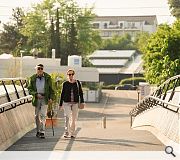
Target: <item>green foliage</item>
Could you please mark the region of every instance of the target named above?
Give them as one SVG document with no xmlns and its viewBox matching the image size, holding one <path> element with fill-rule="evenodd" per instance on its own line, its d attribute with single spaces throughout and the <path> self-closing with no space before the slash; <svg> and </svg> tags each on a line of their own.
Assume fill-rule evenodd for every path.
<svg viewBox="0 0 180 160">
<path fill-rule="evenodd" d="M 40 51 L 44 53 L 44 58 L 46 55 L 49 42 L 50 44 L 48 30 L 46 29 L 46 25 L 44 17 L 43 18 L 43 13 L 39 11 L 37 11 L 33 12 L 27 13 L 27 15 L 24 19 L 24 23 L 25 23 L 24 27 L 22 27 L 20 31 L 24 36 L 28 37 L 27 45 L 31 47 L 32 48 L 28 48 L 29 51 L 33 49 L 33 48 L 37 48 Z"/>
<path fill-rule="evenodd" d="M 1 34 L 0 39 L 0 47 L 2 51 L 3 52 L 7 53 L 11 53 L 17 49 L 19 40 L 20 40 L 21 36 L 21 35 L 18 31 L 17 27 L 15 25 L 11 24 L 4 24 L 4 30 Z"/>
<path fill-rule="evenodd" d="M 0 52 L 10 53 L 14 55 L 15 56 L 20 56 L 20 50 L 23 49 L 22 44 L 25 44 L 26 42 L 26 37 L 19 32 L 20 29 L 23 25 L 24 12 L 23 10 L 19 8 L 15 8 L 14 10 L 13 8 L 13 19 L 12 23 L 8 22 L 7 24 L 3 24 L 3 30 L 0 36 Z"/>
<path fill-rule="evenodd" d="M 121 50 L 125 49 L 123 50 L 130 49 L 135 49 L 134 45 L 131 39 L 131 36 L 128 34 L 126 34 L 122 36 L 117 36 L 117 35 L 112 38 L 113 39 L 107 39 L 103 40 L 103 43 L 101 49 L 106 50 Z"/>
<path fill-rule="evenodd" d="M 180 1 L 178 0 L 168 0 L 169 5 L 171 10 L 171 14 L 177 18 L 180 18 Z"/>
<path fill-rule="evenodd" d="M 51 75 L 53 88 L 55 92 L 55 96 L 54 103 L 58 103 L 59 101 L 59 100 L 61 93 L 62 88 L 62 84 L 65 80 L 65 78 L 63 74 L 59 73 L 52 73 Z"/>
<path fill-rule="evenodd" d="M 138 34 L 137 34 L 135 38 L 135 43 L 134 41 L 136 48 L 137 46 L 137 50 L 140 52 L 138 53 L 143 53 L 143 55 L 146 51 L 145 48 L 147 44 L 147 42 L 150 36 L 148 32 L 142 32 Z"/>
<path fill-rule="evenodd" d="M 134 86 L 138 86 L 139 84 L 139 82 L 145 82 L 146 81 L 144 77 L 133 77 L 135 78 L 130 77 L 132 78 L 127 78 L 120 81 L 119 85 L 129 84 L 133 84 L 134 81 Z"/>
<path fill-rule="evenodd" d="M 49 104 L 48 105 L 47 115 L 50 119 L 51 116 L 57 116 L 57 113 L 54 112 L 54 110 L 57 106 L 57 105 L 59 102 L 60 97 L 62 88 L 62 84 L 65 80 L 64 75 L 60 73 L 53 73 L 51 74 L 52 82 L 52 86 L 55 93 L 54 99 L 53 103 Z"/>
<path fill-rule="evenodd" d="M 167 25 L 162 25 L 158 28 L 157 32 L 152 35 L 148 41 L 146 48 L 146 54 L 143 55 L 144 63 L 145 77 L 149 83 L 158 85 L 170 77 L 175 75 L 180 74 L 180 32 L 179 27 L 180 29 L 179 21 L 178 21 L 171 27 Z"/>
<path fill-rule="evenodd" d="M 85 67 L 93 67 L 93 65 L 85 55 L 83 58 L 82 56 L 82 66 Z"/>
<path fill-rule="evenodd" d="M 109 85 L 104 85 L 103 84 L 102 89 L 105 89 L 114 90 L 117 85 L 113 84 Z"/>
<path fill-rule="evenodd" d="M 101 88 L 100 84 L 99 83 L 91 82 L 83 82 L 83 88 L 88 88 L 90 90 L 96 90 Z"/>
<path fill-rule="evenodd" d="M 74 54 L 79 55 L 87 55 L 98 49 L 101 44 L 101 39 L 98 32 L 94 31 L 91 26 L 91 22 L 94 17 L 93 8 L 81 9 L 74 0 L 67 1 L 65 0 L 45 0 L 36 4 L 32 5 L 32 9 L 26 12 L 21 8 L 14 9 L 13 17 L 14 25 L 6 25 L 5 31 L 1 36 L 0 43 L 1 41 L 0 50 L 2 52 L 14 52 L 19 53 L 20 49 L 26 50 L 26 53 L 31 54 L 31 49 L 35 48 L 41 53 L 41 57 L 51 57 L 51 51 L 54 47 L 57 53 L 55 57 L 61 57 L 63 65 L 67 64 L 67 57 Z M 22 39 L 23 43 L 18 47 L 18 43 Z M 60 8 L 56 8 L 55 4 L 59 4 Z M 6 31 L 9 30 L 9 32 Z"/>
</svg>

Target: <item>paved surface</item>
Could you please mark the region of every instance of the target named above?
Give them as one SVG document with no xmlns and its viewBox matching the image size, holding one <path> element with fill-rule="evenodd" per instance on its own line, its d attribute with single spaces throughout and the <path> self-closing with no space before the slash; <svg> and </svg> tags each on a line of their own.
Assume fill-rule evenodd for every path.
<svg viewBox="0 0 180 160">
<path fill-rule="evenodd" d="M 28 133 L 8 149 L 10 151 L 49 151 L 53 150 L 66 151 L 122 151 L 164 151 L 164 145 L 153 135 L 149 131 L 135 130 L 130 129 L 130 120 L 129 111 L 134 107 L 137 102 L 137 91 L 124 91 L 116 90 L 118 91 L 110 90 L 103 90 L 103 97 L 100 103 L 88 103 L 86 109 L 79 111 L 79 120 L 77 124 L 77 129 L 76 131 L 77 135 L 75 139 L 68 138 L 66 139 L 62 137 L 64 129 L 63 126 L 64 123 L 62 111 L 59 115 L 60 119 L 58 124 L 55 128 L 55 136 L 53 136 L 51 128 L 47 128 L 46 139 L 39 139 L 35 137 L 35 130 L 33 130 Z M 106 127 L 104 130 L 103 124 L 102 111 L 106 116 Z M 109 96 L 106 107 L 104 104 L 106 100 L 108 94 Z"/>
</svg>

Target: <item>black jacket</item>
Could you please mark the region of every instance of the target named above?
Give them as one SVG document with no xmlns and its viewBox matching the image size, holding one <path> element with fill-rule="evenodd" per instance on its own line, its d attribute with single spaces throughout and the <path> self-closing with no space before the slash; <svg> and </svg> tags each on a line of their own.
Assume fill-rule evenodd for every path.
<svg viewBox="0 0 180 160">
<path fill-rule="evenodd" d="M 80 102 L 83 103 L 84 103 L 83 93 L 81 85 L 79 81 L 77 80 L 78 81 L 74 83 L 70 83 L 69 81 L 65 81 L 63 84 L 61 95 L 60 102 L 60 104 L 58 105 L 62 106 L 63 102 L 71 102 L 71 89 L 73 89 L 74 98 L 74 102 L 77 102 L 78 104 L 79 100 L 79 96 L 80 98 Z M 79 84 L 79 90 L 77 84 L 77 83 Z"/>
</svg>

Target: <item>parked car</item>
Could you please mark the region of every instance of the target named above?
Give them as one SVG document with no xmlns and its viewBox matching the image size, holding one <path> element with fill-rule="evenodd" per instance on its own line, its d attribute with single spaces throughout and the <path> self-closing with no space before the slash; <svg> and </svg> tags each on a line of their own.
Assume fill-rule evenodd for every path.
<svg viewBox="0 0 180 160">
<path fill-rule="evenodd" d="M 133 86 L 132 84 L 125 84 L 123 85 L 117 86 L 116 85 L 115 90 L 136 90 L 137 88 L 137 86 Z"/>
</svg>

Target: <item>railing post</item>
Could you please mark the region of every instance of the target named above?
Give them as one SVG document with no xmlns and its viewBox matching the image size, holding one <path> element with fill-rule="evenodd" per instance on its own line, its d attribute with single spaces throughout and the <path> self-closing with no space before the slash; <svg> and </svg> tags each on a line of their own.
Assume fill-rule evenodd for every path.
<svg viewBox="0 0 180 160">
<path fill-rule="evenodd" d="M 132 127 L 132 114 L 130 117 L 130 127 Z"/>
<path fill-rule="evenodd" d="M 2 79 L 2 83 L 6 92 L 6 96 L 8 100 L 9 103 L 11 100 L 9 95 L 5 84 L 3 80 Z"/>
<path fill-rule="evenodd" d="M 15 85 L 14 80 L 12 80 L 12 83 L 14 87 L 17 98 L 19 99 L 20 97 L 18 93 L 17 89 Z"/>
<path fill-rule="evenodd" d="M 23 90 L 24 96 L 28 96 L 27 95 L 25 91 L 24 87 L 21 80 L 19 80 L 22 88 Z M 26 85 L 27 83 L 27 81 L 25 80 Z"/>
<path fill-rule="evenodd" d="M 103 125 L 104 130 L 106 127 L 106 117 L 105 115 L 102 117 Z"/>
</svg>

